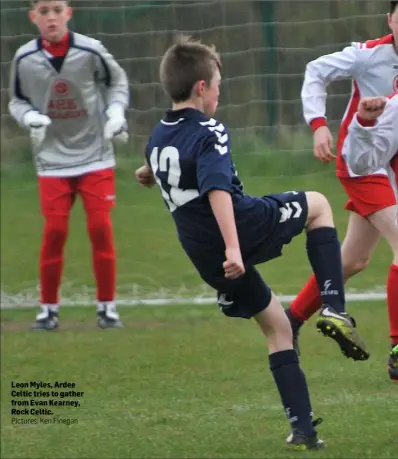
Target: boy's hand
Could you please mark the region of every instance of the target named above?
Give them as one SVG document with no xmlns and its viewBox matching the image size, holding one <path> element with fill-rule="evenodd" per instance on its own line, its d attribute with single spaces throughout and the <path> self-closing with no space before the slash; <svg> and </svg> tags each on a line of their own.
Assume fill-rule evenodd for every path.
<svg viewBox="0 0 398 459">
<path fill-rule="evenodd" d="M 241 252 L 239 248 L 227 248 L 225 252 L 226 260 L 223 264 L 223 266 L 225 273 L 225 277 L 228 279 L 235 279 L 239 277 L 245 273 L 245 269 L 242 258 Z"/>
<path fill-rule="evenodd" d="M 332 153 L 333 143 L 333 138 L 331 132 L 327 126 L 322 126 L 315 130 L 314 137 L 314 156 L 322 162 L 326 163 L 330 162 L 337 157 Z"/>
<path fill-rule="evenodd" d="M 135 171 L 135 175 L 137 180 L 140 184 L 149 188 L 156 184 L 156 181 L 151 168 L 146 164 L 139 168 Z"/>
<path fill-rule="evenodd" d="M 51 124 L 51 119 L 47 115 L 43 115 L 36 111 L 32 110 L 27 112 L 24 117 L 23 121 L 24 125 L 30 129 L 30 137 L 32 144 L 35 149 L 39 149 L 44 141 L 46 134 L 47 127 Z"/>
<path fill-rule="evenodd" d="M 388 100 L 386 97 L 363 97 L 360 101 L 357 113 L 358 117 L 365 120 L 374 121 L 382 114 L 385 108 L 386 104 Z"/>
<path fill-rule="evenodd" d="M 104 128 L 104 138 L 107 140 L 114 140 L 120 143 L 127 143 L 128 140 L 127 123 L 125 118 L 124 109 L 121 105 L 117 104 L 113 104 L 106 110 L 106 114 L 108 118 Z"/>
</svg>

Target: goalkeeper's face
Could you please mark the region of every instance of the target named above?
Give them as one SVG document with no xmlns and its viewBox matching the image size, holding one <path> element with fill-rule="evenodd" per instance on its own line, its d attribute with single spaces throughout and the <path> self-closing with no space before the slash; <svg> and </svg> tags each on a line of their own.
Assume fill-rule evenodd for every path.
<svg viewBox="0 0 398 459">
<path fill-rule="evenodd" d="M 41 0 L 35 4 L 29 15 L 32 23 L 36 25 L 42 38 L 50 42 L 56 42 L 62 40 L 68 29 L 68 23 L 72 14 L 72 10 L 69 6 L 67 1 L 63 0 Z"/>
<path fill-rule="evenodd" d="M 203 111 L 207 116 L 212 117 L 215 113 L 217 109 L 220 91 L 220 86 L 221 78 L 220 71 L 217 69 L 214 74 L 212 79 L 209 85 L 204 84 L 202 95 L 203 105 Z"/>
</svg>

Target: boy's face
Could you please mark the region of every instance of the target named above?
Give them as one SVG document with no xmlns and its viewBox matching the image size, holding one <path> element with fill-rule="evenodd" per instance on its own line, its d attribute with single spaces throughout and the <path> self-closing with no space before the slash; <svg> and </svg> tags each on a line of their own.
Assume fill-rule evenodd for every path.
<svg viewBox="0 0 398 459">
<path fill-rule="evenodd" d="M 68 29 L 67 25 L 72 15 L 72 9 L 70 8 L 65 0 L 43 0 L 36 3 L 30 12 L 29 15 L 31 22 L 36 25 L 42 37 L 49 42 L 56 42 L 62 40 Z"/>
<path fill-rule="evenodd" d="M 398 8 L 396 8 L 394 12 L 392 14 L 388 14 L 388 24 L 392 32 L 394 38 L 395 46 L 398 52 Z"/>
<path fill-rule="evenodd" d="M 219 69 L 217 68 L 209 85 L 204 82 L 202 90 L 202 94 L 201 94 L 203 102 L 203 111 L 206 115 L 210 117 L 214 115 L 217 109 L 220 91 L 220 87 L 221 77 Z"/>
</svg>

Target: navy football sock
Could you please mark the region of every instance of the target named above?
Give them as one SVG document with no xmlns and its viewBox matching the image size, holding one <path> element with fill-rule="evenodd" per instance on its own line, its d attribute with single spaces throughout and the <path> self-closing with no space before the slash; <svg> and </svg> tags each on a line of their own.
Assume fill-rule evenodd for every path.
<svg viewBox="0 0 398 459">
<path fill-rule="evenodd" d="M 334 308 L 339 313 L 345 312 L 344 276 L 343 275 L 340 244 L 338 238 L 336 229 L 331 227 L 323 227 L 312 230 L 307 233 L 307 254 L 317 281 L 321 296 L 322 302 L 327 304 Z"/>
<path fill-rule="evenodd" d="M 284 350 L 269 355 L 269 359 L 270 367 L 280 395 L 284 409 L 293 428 L 298 428 L 305 436 L 314 436 L 316 432 L 312 424 L 312 412 L 309 394 L 305 376 L 300 367 L 298 357 L 296 351 L 292 350 Z"/>
</svg>

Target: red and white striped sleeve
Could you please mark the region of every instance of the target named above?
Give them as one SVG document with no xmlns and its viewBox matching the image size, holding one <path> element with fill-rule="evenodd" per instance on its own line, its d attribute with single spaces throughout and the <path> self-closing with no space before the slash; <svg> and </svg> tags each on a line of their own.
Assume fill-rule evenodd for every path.
<svg viewBox="0 0 398 459">
<path fill-rule="evenodd" d="M 330 83 L 334 81 L 346 79 L 355 79 L 360 72 L 364 63 L 360 50 L 366 46 L 361 43 L 353 43 L 341 51 L 319 57 L 319 58 L 308 63 L 306 67 L 304 80 L 301 93 L 304 117 L 307 124 L 311 126 L 314 131 L 319 127 L 326 125 L 326 110 L 327 88 Z"/>
</svg>

